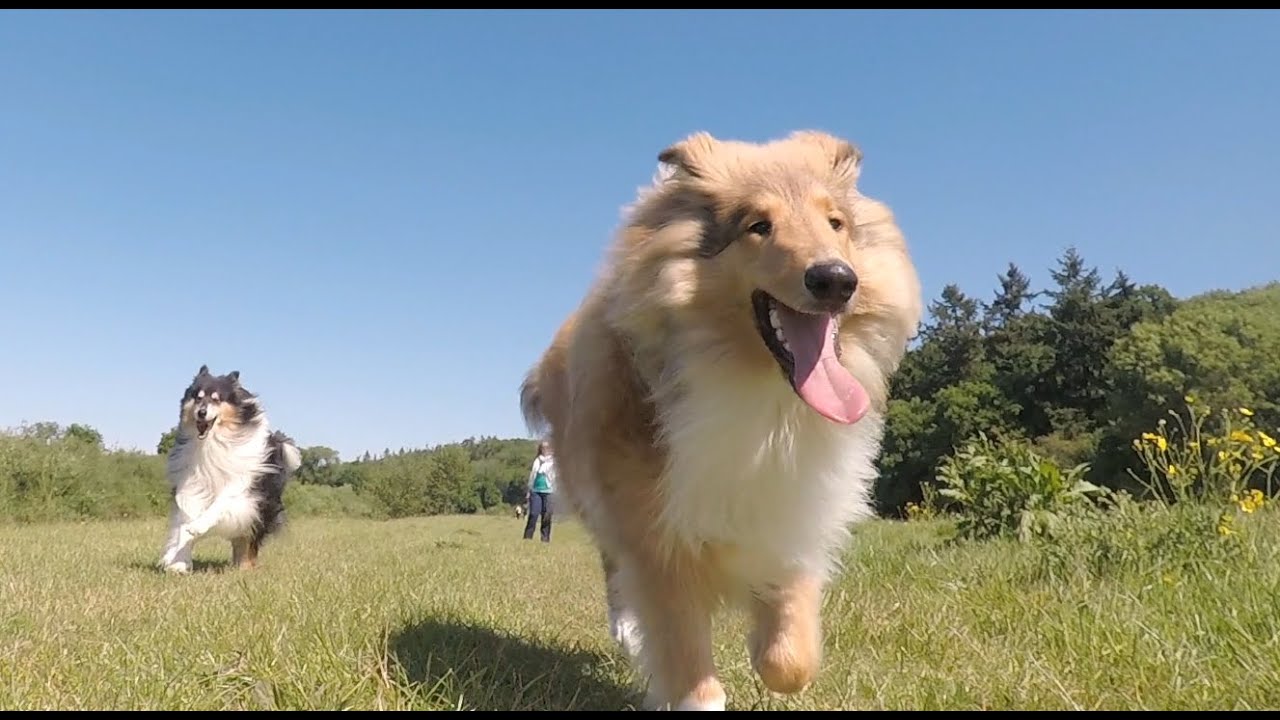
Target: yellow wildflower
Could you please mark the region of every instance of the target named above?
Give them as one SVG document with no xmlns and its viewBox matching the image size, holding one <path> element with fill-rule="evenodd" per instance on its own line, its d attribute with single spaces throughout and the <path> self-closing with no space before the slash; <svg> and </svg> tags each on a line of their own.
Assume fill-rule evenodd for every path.
<svg viewBox="0 0 1280 720">
<path fill-rule="evenodd" d="M 1271 448 L 1277 445 L 1277 440 L 1260 430 L 1257 430 L 1257 436 L 1264 447 Z"/>
<path fill-rule="evenodd" d="M 1225 514 L 1220 517 L 1219 523 L 1217 527 L 1217 531 L 1220 535 L 1225 536 L 1235 534 L 1235 531 L 1231 527 L 1233 518 L 1230 514 Z"/>
<path fill-rule="evenodd" d="M 1228 452 L 1220 450 L 1218 453 L 1218 457 L 1219 461 L 1225 462 L 1228 458 Z"/>
<path fill-rule="evenodd" d="M 1253 442 L 1253 436 L 1246 431 L 1238 430 L 1233 430 L 1230 435 L 1230 439 L 1235 442 L 1244 443 L 1248 444 Z"/>
<path fill-rule="evenodd" d="M 1246 496 L 1238 501 L 1239 509 L 1249 515 L 1264 505 L 1265 498 L 1261 492 L 1256 489 L 1249 492 Z"/>
<path fill-rule="evenodd" d="M 1188 395 L 1184 396 L 1184 401 L 1189 405 L 1194 404 L 1195 400 L 1193 396 L 1188 394 Z"/>
<path fill-rule="evenodd" d="M 1167 477 L 1171 478 L 1176 476 L 1178 473 L 1178 468 L 1175 464 L 1170 464 L 1167 469 L 1166 472 Z"/>
<path fill-rule="evenodd" d="M 1247 408 L 1242 407 L 1237 410 L 1240 414 L 1246 417 L 1251 417 L 1254 415 L 1253 411 Z"/>
</svg>

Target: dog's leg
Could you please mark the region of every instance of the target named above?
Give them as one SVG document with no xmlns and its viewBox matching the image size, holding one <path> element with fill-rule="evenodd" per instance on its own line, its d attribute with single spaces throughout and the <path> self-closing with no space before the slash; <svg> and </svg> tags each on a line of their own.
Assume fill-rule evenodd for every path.
<svg viewBox="0 0 1280 720">
<path fill-rule="evenodd" d="M 257 564 L 258 545 L 251 537 L 240 537 L 232 540 L 232 558 L 233 564 L 242 570 L 250 570 L 255 568 Z"/>
<path fill-rule="evenodd" d="M 610 634 L 632 662 L 638 660 L 642 646 L 642 638 L 634 609 L 625 604 L 620 580 L 618 576 L 619 570 L 618 563 L 605 552 L 601 552 L 601 561 L 605 579 L 607 610 Z"/>
<path fill-rule="evenodd" d="M 183 526 L 182 531 L 193 539 L 198 539 L 206 535 L 216 526 L 220 523 L 228 507 L 239 498 L 226 494 L 219 494 L 199 516 L 191 520 Z"/>
<path fill-rule="evenodd" d="M 618 574 L 624 604 L 636 610 L 643 641 L 640 651 L 641 668 L 649 683 L 649 691 L 646 703 L 653 710 L 690 710 L 723 711 L 726 706 L 726 694 L 717 676 L 712 651 L 712 633 L 711 618 L 714 600 L 699 577 L 682 569 L 692 566 L 686 562 L 654 563 L 631 562 L 628 558 Z"/>
<path fill-rule="evenodd" d="M 792 694 L 804 690 L 816 677 L 822 658 L 821 606 L 822 584 L 816 577 L 799 575 L 784 583 L 769 588 L 753 597 L 751 604 L 753 627 L 748 642 L 752 666 L 767 688 L 777 693 Z"/>
<path fill-rule="evenodd" d="M 220 495 L 202 512 L 194 519 L 187 519 L 183 512 L 175 506 L 171 518 L 170 538 L 162 565 L 176 572 L 190 572 L 194 543 L 206 535 L 221 521 L 226 509 L 233 501 L 230 496 Z"/>
<path fill-rule="evenodd" d="M 185 516 L 175 503 L 171 506 L 169 520 L 169 524 L 165 546 L 159 565 L 164 571 L 182 574 L 189 573 L 192 568 L 193 540 L 186 537 L 183 531 Z"/>
</svg>

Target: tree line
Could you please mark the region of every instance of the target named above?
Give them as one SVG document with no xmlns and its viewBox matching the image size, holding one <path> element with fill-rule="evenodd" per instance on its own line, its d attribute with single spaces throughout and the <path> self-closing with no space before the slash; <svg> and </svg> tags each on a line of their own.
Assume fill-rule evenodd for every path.
<svg viewBox="0 0 1280 720">
<path fill-rule="evenodd" d="M 1133 438 L 1156 425 L 1184 396 L 1195 395 L 1218 407 L 1247 407 L 1261 427 L 1280 426 L 1280 282 L 1237 291 L 1215 291 L 1180 300 L 1156 284 L 1139 285 L 1121 270 L 1107 278 L 1070 247 L 1058 258 L 1040 287 L 1013 262 L 997 275 L 993 294 L 985 301 L 949 284 L 929 305 L 926 320 L 893 381 L 884 446 L 875 496 L 881 515 L 900 516 L 935 484 L 944 460 L 971 439 L 983 436 L 1025 441 L 1039 454 L 1067 467 L 1088 462 L 1088 479 L 1096 485 L 1142 493 L 1129 474 L 1140 462 L 1133 448 Z M 339 514 L 378 517 L 489 512 L 522 500 L 535 445 L 530 439 L 481 437 L 426 448 L 370 453 L 345 461 L 330 447 L 302 445 L 303 462 L 285 498 L 294 514 Z M 30 519 L 163 515 L 168 503 L 163 460 L 173 442 L 173 428 L 162 434 L 154 452 L 106 450 L 97 429 L 79 424 L 36 423 L 0 433 L 0 518 Z"/>
<path fill-rule="evenodd" d="M 1047 283 L 1039 287 L 1013 262 L 998 277 L 989 301 L 974 297 L 949 284 L 930 305 L 917 343 L 907 354 L 893 382 L 876 500 L 881 514 L 899 515 L 936 482 L 940 462 L 968 441 L 983 435 L 1029 442 L 1039 453 L 1065 466 L 1088 462 L 1088 481 L 1106 487 L 1142 494 L 1129 472 L 1140 465 L 1131 443 L 1141 432 L 1154 427 L 1188 396 L 1198 396 L 1217 407 L 1245 407 L 1257 415 L 1258 424 L 1274 428 L 1280 420 L 1280 283 L 1237 291 L 1215 291 L 1180 300 L 1156 284 L 1137 285 L 1123 270 L 1106 279 L 1073 248 L 1068 248 L 1049 271 Z"/>
<path fill-rule="evenodd" d="M 483 437 L 419 449 L 367 453 L 352 461 L 343 461 L 335 450 L 321 446 L 302 446 L 302 464 L 286 490 L 286 505 L 292 515 L 329 515 L 390 518 L 424 515 L 496 512 L 524 499 L 527 472 L 537 447 L 532 439 Z M 104 447 L 101 434 L 93 427 L 42 422 L 0 432 L 0 518 L 21 521 L 159 516 L 166 512 L 169 499 L 164 463 L 175 433 L 172 429 L 162 434 L 154 453 L 132 450 L 110 450 Z"/>
</svg>

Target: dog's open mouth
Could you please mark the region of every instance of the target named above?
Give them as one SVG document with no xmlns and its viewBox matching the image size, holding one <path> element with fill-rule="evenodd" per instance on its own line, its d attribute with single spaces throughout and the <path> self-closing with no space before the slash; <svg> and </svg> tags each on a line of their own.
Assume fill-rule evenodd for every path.
<svg viewBox="0 0 1280 720">
<path fill-rule="evenodd" d="M 213 423 L 211 419 L 199 419 L 197 418 L 195 422 L 198 437 L 203 440 L 206 436 Z"/>
<path fill-rule="evenodd" d="M 838 327 L 837 319 L 829 313 L 814 314 L 796 311 L 763 291 L 757 290 L 752 294 L 752 303 L 758 332 L 800 398 L 821 415 L 835 422 L 846 424 L 855 423 L 866 414 L 870 406 L 870 399 L 864 387 L 840 362 L 840 347 L 837 341 Z"/>
</svg>

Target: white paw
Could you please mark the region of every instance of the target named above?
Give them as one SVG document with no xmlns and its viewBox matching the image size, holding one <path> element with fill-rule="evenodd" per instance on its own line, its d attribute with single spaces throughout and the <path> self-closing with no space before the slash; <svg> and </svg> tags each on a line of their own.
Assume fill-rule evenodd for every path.
<svg viewBox="0 0 1280 720">
<path fill-rule="evenodd" d="M 710 700 L 697 700 L 692 697 L 686 697 L 678 703 L 674 703 L 658 699 L 651 688 L 645 707 L 650 710 L 663 711 L 726 711 L 726 701 L 723 695 L 718 698 Z"/>
<path fill-rule="evenodd" d="M 677 711 L 726 711 L 726 705 L 724 697 L 713 701 L 695 701 L 692 699 L 686 699 L 678 704 L 674 709 Z"/>
<path fill-rule="evenodd" d="M 626 654 L 632 658 L 638 658 L 642 645 L 642 636 L 634 614 L 628 611 L 615 612 L 611 610 L 609 614 L 610 633 L 612 638 L 619 644 Z"/>
<path fill-rule="evenodd" d="M 162 561 L 161 566 L 162 570 L 168 573 L 184 575 L 190 573 L 192 568 L 190 563 L 183 561 Z"/>
<path fill-rule="evenodd" d="M 157 564 L 160 569 L 166 572 L 182 574 L 191 572 L 192 566 L 189 558 L 184 558 L 182 550 L 184 546 L 183 544 L 175 544 L 168 547 Z"/>
<path fill-rule="evenodd" d="M 157 565 L 162 568 L 172 565 L 176 560 L 178 551 L 178 547 L 176 545 L 167 549 L 162 556 Z"/>
</svg>

